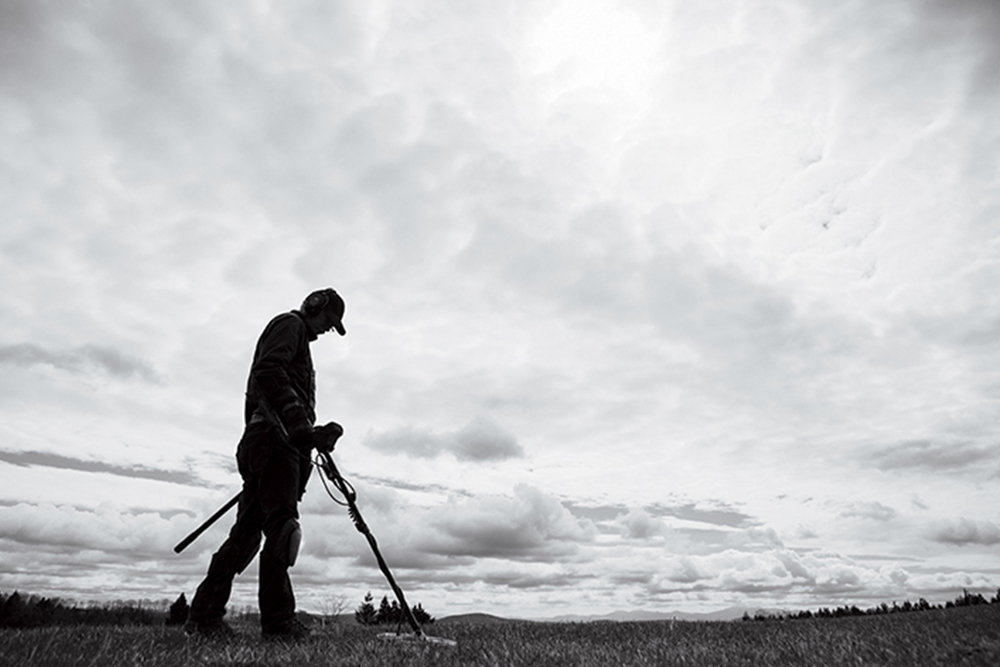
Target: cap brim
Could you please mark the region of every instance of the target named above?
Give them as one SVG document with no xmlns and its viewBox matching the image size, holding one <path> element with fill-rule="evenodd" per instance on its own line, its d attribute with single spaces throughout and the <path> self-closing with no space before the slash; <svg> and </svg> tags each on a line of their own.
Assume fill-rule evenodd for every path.
<svg viewBox="0 0 1000 667">
<path fill-rule="evenodd" d="M 340 336 L 345 336 L 347 332 L 342 322 L 339 322 L 334 325 L 335 330 L 337 331 Z"/>
</svg>

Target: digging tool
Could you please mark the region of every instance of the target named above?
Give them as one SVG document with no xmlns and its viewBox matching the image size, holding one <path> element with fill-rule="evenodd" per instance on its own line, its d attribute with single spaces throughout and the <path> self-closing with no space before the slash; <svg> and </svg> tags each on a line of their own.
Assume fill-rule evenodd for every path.
<svg viewBox="0 0 1000 667">
<path fill-rule="evenodd" d="M 238 493 L 202 524 L 174 547 L 175 553 L 180 553 L 234 506 L 238 503 L 241 497 L 242 493 Z"/>
</svg>

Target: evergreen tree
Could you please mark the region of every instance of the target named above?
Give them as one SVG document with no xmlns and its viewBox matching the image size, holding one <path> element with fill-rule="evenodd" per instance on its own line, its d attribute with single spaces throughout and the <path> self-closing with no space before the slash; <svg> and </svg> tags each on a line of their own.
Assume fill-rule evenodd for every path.
<svg viewBox="0 0 1000 667">
<path fill-rule="evenodd" d="M 393 624 L 398 624 L 402 623 L 404 619 L 404 615 L 399 604 L 396 600 L 393 600 L 390 605 L 389 622 Z"/>
<path fill-rule="evenodd" d="M 378 610 L 376 616 L 376 624 L 391 624 L 393 621 L 392 617 L 393 613 L 389 602 L 387 596 L 383 596 Z"/>
<path fill-rule="evenodd" d="M 355 610 L 355 620 L 362 625 L 384 625 L 403 624 L 408 621 L 404 611 L 400 604 L 395 600 L 390 601 L 387 595 L 383 596 L 377 610 L 374 606 L 370 590 L 365 596 L 363 604 Z M 435 619 L 425 611 L 420 603 L 410 608 L 415 620 L 422 625 L 433 624 Z"/>
<path fill-rule="evenodd" d="M 355 618 L 357 622 L 363 625 L 374 625 L 377 621 L 377 614 L 373 604 L 373 598 L 370 590 L 364 598 L 363 602 L 355 611 Z"/>
<path fill-rule="evenodd" d="M 417 622 L 422 625 L 428 625 L 433 623 L 435 619 L 423 609 L 422 605 L 419 603 L 411 609 L 414 617 Z"/>
<path fill-rule="evenodd" d="M 14 591 L 13 593 L 0 603 L 0 627 L 19 627 L 23 621 L 24 611 L 26 606 L 21 596 L 18 591 Z"/>
<path fill-rule="evenodd" d="M 169 615 L 166 621 L 166 625 L 183 625 L 187 620 L 189 612 L 189 606 L 184 593 L 182 592 L 176 601 L 169 607 Z"/>
</svg>

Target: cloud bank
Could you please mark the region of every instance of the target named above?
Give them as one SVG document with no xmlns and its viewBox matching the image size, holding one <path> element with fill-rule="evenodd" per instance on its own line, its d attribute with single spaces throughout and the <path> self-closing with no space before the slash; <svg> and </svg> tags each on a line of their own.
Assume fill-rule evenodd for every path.
<svg viewBox="0 0 1000 667">
<path fill-rule="evenodd" d="M 1 586 L 71 597 L 74 590 L 172 598 L 196 585 L 223 524 L 181 558 L 166 549 L 239 488 L 231 456 L 242 427 L 242 394 L 255 339 L 266 322 L 319 286 L 333 285 L 347 298 L 350 336 L 314 344 L 320 415 L 346 425 L 337 461 L 354 480 L 385 551 L 432 610 L 544 615 L 588 610 L 868 604 L 903 598 L 953 599 L 958 588 L 995 588 L 1000 387 L 997 149 L 1000 144 L 1000 7 L 972 0 L 847 4 L 724 0 L 708 9 L 691 4 L 590 1 L 461 5 L 436 0 L 233 5 L 180 2 L 115 3 L 98 0 L 83 6 L 16 1 L 0 6 L 0 362 Z M 313 487 L 304 505 L 307 540 L 295 585 L 306 606 L 334 583 L 356 598 L 382 583 L 347 519 Z M 238 601 L 255 599 L 250 578 L 237 584 Z"/>
<path fill-rule="evenodd" d="M 442 434 L 410 428 L 399 429 L 391 432 L 371 434 L 364 440 L 367 446 L 384 453 L 406 455 L 412 458 L 434 458 L 448 452 L 459 461 L 474 462 L 495 461 L 523 457 L 524 451 L 515 438 L 492 420 L 485 417 L 479 416 L 458 431 Z"/>
<path fill-rule="evenodd" d="M 137 379 L 141 381 L 152 382 L 159 381 L 158 375 L 150 365 L 141 359 L 112 348 L 91 344 L 63 350 L 50 350 L 34 344 L 22 343 L 0 346 L 0 365 L 8 365 L 26 367 L 45 365 L 64 371 L 76 374 L 96 372 L 118 379 Z"/>
</svg>

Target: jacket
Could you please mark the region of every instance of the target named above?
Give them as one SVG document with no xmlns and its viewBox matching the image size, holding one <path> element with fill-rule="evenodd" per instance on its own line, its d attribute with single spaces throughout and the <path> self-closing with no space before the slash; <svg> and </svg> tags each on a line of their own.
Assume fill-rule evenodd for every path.
<svg viewBox="0 0 1000 667">
<path fill-rule="evenodd" d="M 284 409 L 292 403 L 298 403 L 304 407 L 310 424 L 315 424 L 315 373 L 308 343 L 315 339 L 301 314 L 297 310 L 275 316 L 268 324 L 258 339 L 248 379 L 244 415 L 246 424 L 263 418 L 263 412 L 259 409 L 261 393 L 275 413 L 281 415 Z"/>
</svg>

